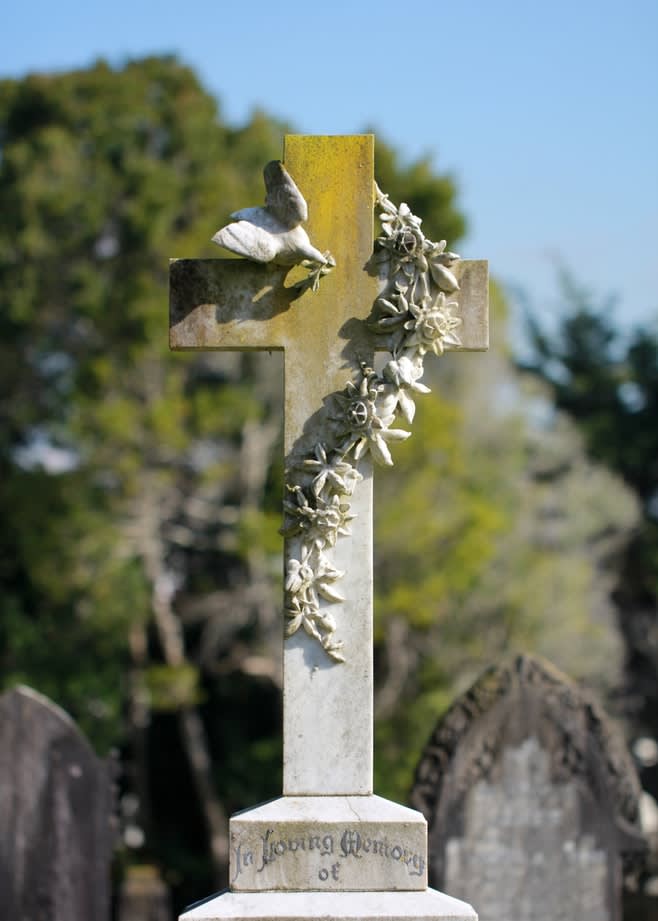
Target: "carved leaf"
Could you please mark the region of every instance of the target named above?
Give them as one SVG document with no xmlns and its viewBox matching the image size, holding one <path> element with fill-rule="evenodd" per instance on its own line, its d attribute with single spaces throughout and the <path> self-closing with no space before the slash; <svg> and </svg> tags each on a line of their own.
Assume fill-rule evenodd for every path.
<svg viewBox="0 0 658 921">
<path fill-rule="evenodd" d="M 429 267 L 434 281 L 441 290 L 447 293 L 453 293 L 459 289 L 459 284 L 454 274 L 445 266 L 436 261 L 431 261 Z"/>
<path fill-rule="evenodd" d="M 398 402 L 398 405 L 403 416 L 408 423 L 412 424 L 415 413 L 415 404 L 411 397 L 406 393 L 404 389 L 400 389 L 396 394 Z"/>
</svg>

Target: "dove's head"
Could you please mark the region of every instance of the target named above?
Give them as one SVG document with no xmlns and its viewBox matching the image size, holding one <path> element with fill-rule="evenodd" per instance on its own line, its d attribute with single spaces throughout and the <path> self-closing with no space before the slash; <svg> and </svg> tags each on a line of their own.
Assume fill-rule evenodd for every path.
<svg viewBox="0 0 658 921">
<path fill-rule="evenodd" d="M 264 178 L 266 187 L 268 191 L 285 181 L 285 178 L 290 178 L 283 165 L 282 161 L 278 160 L 271 160 L 264 168 Z"/>
</svg>

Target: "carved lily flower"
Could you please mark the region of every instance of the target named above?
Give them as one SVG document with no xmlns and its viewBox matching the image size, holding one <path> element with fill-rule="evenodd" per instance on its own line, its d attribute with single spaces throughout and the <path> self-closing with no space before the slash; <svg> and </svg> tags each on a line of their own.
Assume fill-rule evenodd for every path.
<svg viewBox="0 0 658 921">
<path fill-rule="evenodd" d="M 291 636 L 302 626 L 311 635 L 317 634 L 316 639 L 322 639 L 313 624 L 319 614 L 319 604 L 316 600 L 306 601 L 296 596 L 292 596 L 284 611 L 287 620 L 285 631 L 286 636 Z"/>
<path fill-rule="evenodd" d="M 344 577 L 344 572 L 335 568 L 324 554 L 319 553 L 315 571 L 311 563 L 312 548 L 302 547 L 302 560 L 290 559 L 287 565 L 285 588 L 292 598 L 296 598 L 304 604 L 311 605 L 315 610 L 318 606 L 318 595 L 331 602 L 340 602 L 345 600 L 333 587 L 333 583 Z"/>
<path fill-rule="evenodd" d="M 312 482 L 312 489 L 315 496 L 319 496 L 326 485 L 334 492 L 340 495 L 352 495 L 357 482 L 362 479 L 361 474 L 348 462 L 336 455 L 329 461 L 326 448 L 323 444 L 317 444 L 314 451 L 315 458 L 305 458 L 301 466 L 308 471 L 312 471 L 316 473 Z"/>
<path fill-rule="evenodd" d="M 382 375 L 388 385 L 382 404 L 386 411 L 393 413 L 398 409 L 406 421 L 411 425 L 415 414 L 415 404 L 408 391 L 420 393 L 429 393 L 431 389 L 418 381 L 424 372 L 422 360 L 419 356 L 413 362 L 408 356 L 401 356 L 400 358 L 389 361 L 383 369 Z"/>
<path fill-rule="evenodd" d="M 318 594 L 326 600 L 335 603 L 345 601 L 344 597 L 333 588 L 332 584 L 340 579 L 344 576 L 345 572 L 334 568 L 328 558 L 321 553 L 314 581 L 314 587 Z"/>
<path fill-rule="evenodd" d="M 302 560 L 289 559 L 287 563 L 285 586 L 285 590 L 295 595 L 303 594 L 312 586 L 314 579 L 314 573 L 312 568 L 309 564 L 310 550 L 305 545 L 302 549 Z"/>
<path fill-rule="evenodd" d="M 455 330 L 461 323 L 460 319 L 452 315 L 452 309 L 457 306 L 455 302 L 446 302 L 445 292 L 440 291 L 434 299 L 428 295 L 421 298 L 420 304 L 410 303 L 409 307 L 411 318 L 405 324 L 405 328 L 410 334 L 405 341 L 405 348 L 415 348 L 421 356 L 430 351 L 437 355 L 443 354 L 445 345 L 462 345 Z"/>
<path fill-rule="evenodd" d="M 344 662 L 344 657 L 342 651 L 343 643 L 334 639 L 333 635 L 336 629 L 336 623 L 334 618 L 330 613 L 320 610 L 318 604 L 304 603 L 294 596 L 286 608 L 285 613 L 287 620 L 285 628 L 285 635 L 289 637 L 296 633 L 301 627 L 307 634 L 319 642 L 331 658 L 338 662 Z"/>
</svg>

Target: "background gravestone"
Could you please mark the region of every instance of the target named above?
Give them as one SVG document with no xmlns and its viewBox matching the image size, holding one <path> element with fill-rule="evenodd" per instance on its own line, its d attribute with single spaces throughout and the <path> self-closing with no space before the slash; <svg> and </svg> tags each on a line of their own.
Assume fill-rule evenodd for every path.
<svg viewBox="0 0 658 921">
<path fill-rule="evenodd" d="M 108 762 L 98 758 L 69 716 L 46 698 L 26 687 L 17 687 L 0 696 L 0 888 L 0 921 L 105 921 L 109 918 L 110 898 L 110 865 L 114 833 L 112 827 L 112 771 Z"/>
<path fill-rule="evenodd" d="M 424 813 L 429 823 L 430 883 L 457 896 L 469 891 L 482 921 L 620 921 L 623 868 L 645 846 L 639 829 L 639 788 L 633 764 L 614 728 L 594 702 L 548 663 L 522 655 L 509 664 L 489 669 L 453 706 L 437 726 L 418 765 L 411 804 Z"/>
</svg>

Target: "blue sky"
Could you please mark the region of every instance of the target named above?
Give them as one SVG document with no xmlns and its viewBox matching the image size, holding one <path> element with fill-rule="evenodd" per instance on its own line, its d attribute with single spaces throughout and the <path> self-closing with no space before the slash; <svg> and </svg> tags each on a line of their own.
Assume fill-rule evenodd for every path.
<svg viewBox="0 0 658 921">
<path fill-rule="evenodd" d="M 470 232 L 459 248 L 463 256 L 489 258 L 492 271 L 513 293 L 520 289 L 547 318 L 555 315 L 559 302 L 555 266 L 562 264 L 601 300 L 611 293 L 619 297 L 615 318 L 626 327 L 658 318 L 658 0 L 556 0 L 541 4 L 521 0 L 393 3 L 388 0 L 332 0 L 328 3 L 260 2 L 117 0 L 110 4 L 34 0 L 5 12 L 0 43 L 0 77 L 85 66 L 101 55 L 118 64 L 124 57 L 174 51 L 197 71 L 206 87 L 218 96 L 225 118 L 240 125 L 256 106 L 285 119 L 300 133 L 357 133 L 369 124 L 408 159 L 430 153 L 437 169 L 450 171 L 458 181 L 460 205 L 468 216 Z"/>
</svg>

